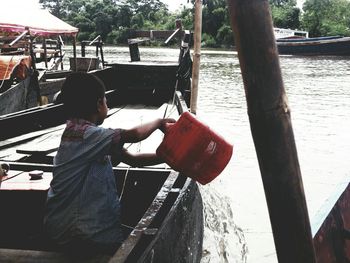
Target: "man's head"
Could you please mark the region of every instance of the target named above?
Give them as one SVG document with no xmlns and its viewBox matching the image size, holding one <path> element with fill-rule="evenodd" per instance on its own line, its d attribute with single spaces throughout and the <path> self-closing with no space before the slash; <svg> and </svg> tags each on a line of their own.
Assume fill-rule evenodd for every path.
<svg viewBox="0 0 350 263">
<path fill-rule="evenodd" d="M 69 117 L 78 118 L 87 118 L 93 114 L 98 113 L 99 109 L 99 104 L 104 101 L 105 97 L 105 87 L 102 81 L 97 77 L 91 74 L 81 72 L 77 72 L 69 75 L 66 79 L 62 87 L 61 92 L 61 99 L 64 105 L 65 110 Z"/>
</svg>

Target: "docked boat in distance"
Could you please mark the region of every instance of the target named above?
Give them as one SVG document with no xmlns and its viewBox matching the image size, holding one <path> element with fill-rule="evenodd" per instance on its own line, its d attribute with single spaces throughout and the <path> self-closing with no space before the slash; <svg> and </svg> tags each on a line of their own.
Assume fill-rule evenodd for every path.
<svg viewBox="0 0 350 263">
<path fill-rule="evenodd" d="M 308 32 L 295 30 L 275 28 L 275 34 L 278 51 L 280 55 L 290 55 L 313 56 L 350 56 L 350 37 L 335 36 L 313 37 L 312 38 L 308 37 Z"/>
</svg>

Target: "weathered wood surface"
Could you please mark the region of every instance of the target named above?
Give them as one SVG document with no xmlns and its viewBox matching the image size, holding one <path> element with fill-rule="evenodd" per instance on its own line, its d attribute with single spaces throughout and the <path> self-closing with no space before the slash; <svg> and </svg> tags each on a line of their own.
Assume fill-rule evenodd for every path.
<svg viewBox="0 0 350 263">
<path fill-rule="evenodd" d="M 283 83 L 276 44 L 268 1 L 242 0 L 228 0 L 232 28 L 234 32 L 246 95 L 250 124 L 258 159 L 266 197 L 275 244 L 277 255 L 279 262 L 301 262 L 306 263 L 315 261 L 310 224 L 294 137 L 289 109 Z"/>
<path fill-rule="evenodd" d="M 34 132 L 14 138 L 6 140 L 0 143 L 0 159 L 4 161 L 18 161 L 29 156 L 49 156 L 53 157 L 58 148 L 65 125 L 60 125 L 60 126 L 43 130 L 42 131 Z M 153 120 L 156 118 L 163 118 L 164 115 L 167 108 L 167 104 L 163 104 L 161 107 L 147 106 L 143 105 L 123 106 L 111 109 L 108 114 L 110 115 L 106 118 L 102 126 L 106 128 L 119 128 L 126 129 L 134 127 Z M 155 152 L 163 137 L 163 133 L 158 129 L 145 140 L 141 142 L 126 145 L 127 149 L 133 152 Z M 164 167 L 164 165 L 159 166 Z"/>
<path fill-rule="evenodd" d="M 13 263 L 19 263 L 17 262 L 25 263 L 29 262 L 33 263 L 33 258 L 35 258 L 35 262 L 38 263 L 49 263 L 47 262 L 54 263 L 71 262 L 73 261 L 66 256 L 61 253 L 53 252 L 42 251 L 24 250 L 4 249 L 0 249 L 0 262 Z"/>
<path fill-rule="evenodd" d="M 8 179 L 3 179 L 1 186 L 1 191 L 7 191 L 5 190 L 11 191 L 15 190 L 30 191 L 46 191 L 49 189 L 51 180 L 52 180 L 52 173 L 49 173 L 45 172 L 42 177 L 42 179 L 34 180 L 32 180 L 28 172 L 11 171 L 11 175 L 13 172 L 17 173 L 16 175 L 12 177 L 8 177 Z"/>
<path fill-rule="evenodd" d="M 349 262 L 350 258 L 350 185 L 347 179 L 346 181 L 338 185 L 334 193 L 328 198 L 326 203 L 321 208 L 312 220 L 313 232 L 315 233 L 313 238 L 317 261 L 319 263 L 342 263 Z"/>
<path fill-rule="evenodd" d="M 173 186 L 179 174 L 175 172 L 171 172 L 166 182 L 162 187 L 153 201 L 151 206 L 147 210 L 142 218 L 134 229 L 125 241 L 123 242 L 122 249 L 119 249 L 112 258 L 110 262 L 113 263 L 125 262 L 132 250 L 133 250 L 143 234 L 147 231 L 146 230 L 150 225 L 154 219 L 154 215 L 158 213 L 162 206 L 166 198 Z M 153 233 L 156 233 L 158 229 L 153 229 Z"/>
<path fill-rule="evenodd" d="M 27 103 L 26 99 L 29 94 L 27 93 L 35 93 L 32 89 L 28 89 L 31 81 L 29 76 L 26 79 L 17 84 L 12 86 L 11 88 L 6 91 L 2 93 L 0 93 L 0 115 L 2 115 L 25 109 Z M 32 95 L 35 97 L 35 94 Z"/>
</svg>

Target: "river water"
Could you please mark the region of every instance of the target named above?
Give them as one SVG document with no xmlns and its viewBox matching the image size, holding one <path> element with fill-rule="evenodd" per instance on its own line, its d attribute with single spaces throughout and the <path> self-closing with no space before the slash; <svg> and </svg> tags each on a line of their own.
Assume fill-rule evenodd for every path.
<svg viewBox="0 0 350 263">
<path fill-rule="evenodd" d="M 204 122 L 234 145 L 233 157 L 221 175 L 209 184 L 200 187 L 204 203 L 205 224 L 203 262 L 229 262 L 270 263 L 277 262 L 261 177 L 251 134 L 243 85 L 237 53 L 230 51 L 203 51 L 201 57 L 198 105 L 197 116 Z M 339 183 L 350 179 L 350 168 L 348 162 L 350 154 L 350 58 L 324 57 L 303 57 L 281 56 L 280 61 L 284 83 L 291 110 L 292 122 L 309 214 L 311 220 Z M 141 61 L 156 60 L 167 61 L 177 59 L 178 49 L 152 48 L 140 48 Z M 105 60 L 109 62 L 129 61 L 129 51 L 127 47 L 104 47 Z M 90 49 L 90 55 L 95 52 Z"/>
</svg>

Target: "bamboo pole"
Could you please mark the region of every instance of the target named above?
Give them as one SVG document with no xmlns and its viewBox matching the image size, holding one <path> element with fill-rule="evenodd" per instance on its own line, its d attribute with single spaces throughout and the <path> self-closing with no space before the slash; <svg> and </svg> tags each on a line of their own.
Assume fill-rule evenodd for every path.
<svg viewBox="0 0 350 263">
<path fill-rule="evenodd" d="M 201 42 L 202 20 L 202 4 L 201 0 L 196 0 L 195 3 L 195 21 L 194 42 L 194 52 L 193 56 L 192 77 L 191 97 L 190 104 L 190 111 L 194 114 L 196 114 L 197 108 L 198 87 L 199 77 L 199 73 L 201 50 Z"/>
<path fill-rule="evenodd" d="M 264 187 L 276 249 L 279 262 L 304 263 L 315 262 L 315 257 L 309 219 L 294 137 L 289 109 L 282 79 L 279 59 L 274 36 L 268 0 L 228 0 L 231 23 L 234 33 L 244 84 L 251 130 L 255 146 Z"/>
</svg>

